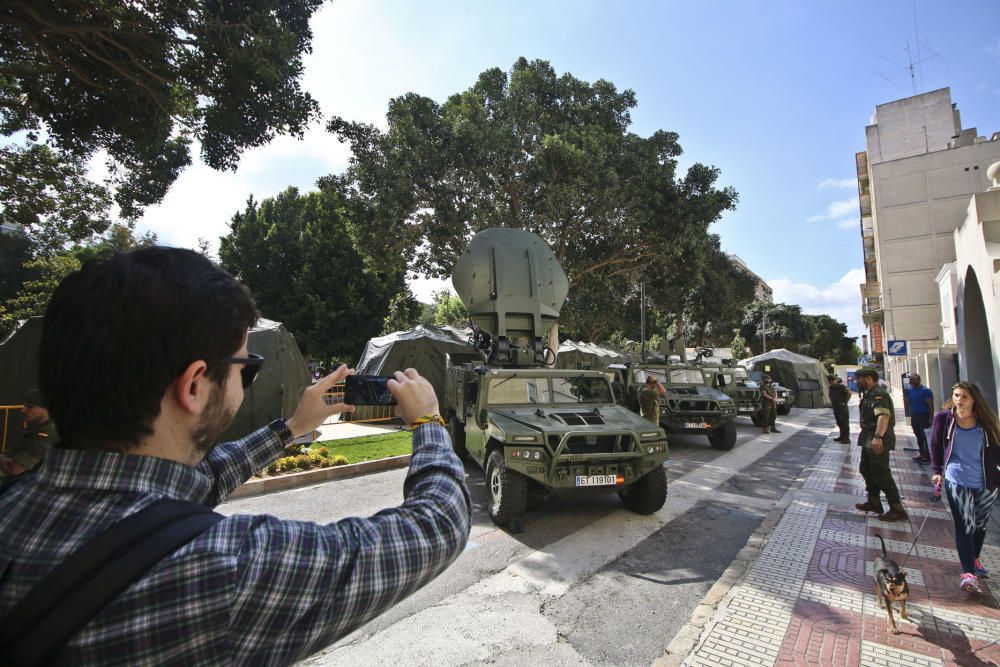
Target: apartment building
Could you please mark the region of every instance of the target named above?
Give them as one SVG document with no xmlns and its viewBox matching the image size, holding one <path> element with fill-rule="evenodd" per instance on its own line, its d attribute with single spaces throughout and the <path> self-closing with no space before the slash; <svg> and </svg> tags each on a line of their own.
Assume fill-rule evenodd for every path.
<svg viewBox="0 0 1000 667">
<path fill-rule="evenodd" d="M 866 150 L 856 154 L 865 278 L 861 288 L 864 322 L 868 326 L 876 361 L 882 362 L 891 385 L 899 388 L 903 372 L 920 372 L 937 395 L 957 377 L 966 377 L 961 368 L 958 341 L 961 335 L 947 330 L 956 326 L 954 317 L 942 316 L 941 280 L 953 280 L 942 268 L 956 261 L 955 231 L 966 221 L 971 196 L 988 189 L 987 167 L 1000 160 L 1000 131 L 989 138 L 979 136 L 975 128 L 962 129 L 960 114 L 948 87 L 877 106 L 866 132 Z M 889 340 L 908 342 L 908 356 L 891 356 L 887 348 Z M 938 361 L 928 366 L 929 356 Z"/>
</svg>

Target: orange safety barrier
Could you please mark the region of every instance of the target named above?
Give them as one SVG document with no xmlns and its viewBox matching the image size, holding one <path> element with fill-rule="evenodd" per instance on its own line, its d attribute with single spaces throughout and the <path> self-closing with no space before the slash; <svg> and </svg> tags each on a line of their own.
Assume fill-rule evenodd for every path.
<svg viewBox="0 0 1000 667">
<path fill-rule="evenodd" d="M 358 406 L 354 413 L 345 413 L 334 415 L 326 420 L 323 425 L 332 425 L 348 423 L 356 424 L 377 423 L 387 423 L 397 419 L 394 406 Z M 332 397 L 334 402 L 343 402 L 344 394 L 344 384 L 342 383 L 331 388 L 327 395 Z"/>
<path fill-rule="evenodd" d="M 0 410 L 3 410 L 3 429 L 2 442 L 0 442 L 0 454 L 6 450 L 7 435 L 9 424 L 10 411 L 20 411 L 23 407 L 23 405 L 0 405 Z"/>
</svg>

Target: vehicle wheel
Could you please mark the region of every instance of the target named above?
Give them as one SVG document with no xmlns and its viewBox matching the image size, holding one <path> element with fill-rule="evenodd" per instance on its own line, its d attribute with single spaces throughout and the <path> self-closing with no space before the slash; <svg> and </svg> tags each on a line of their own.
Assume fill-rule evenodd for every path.
<svg viewBox="0 0 1000 667">
<path fill-rule="evenodd" d="M 618 494 L 624 506 L 628 509 L 639 514 L 650 514 L 661 508 L 665 503 L 667 495 L 667 480 L 664 467 L 662 465 L 652 470 Z"/>
<path fill-rule="evenodd" d="M 499 526 L 504 526 L 513 519 L 521 517 L 526 512 L 527 498 L 527 478 L 508 469 L 503 454 L 499 451 L 492 451 L 488 457 L 486 469 L 486 477 L 487 491 L 489 495 L 489 513 L 494 523 Z"/>
<path fill-rule="evenodd" d="M 546 488 L 539 483 L 533 480 L 528 480 L 527 488 L 526 507 L 528 511 L 536 510 L 543 506 L 547 498 L 547 493 Z"/>
<path fill-rule="evenodd" d="M 729 422 L 711 432 L 708 437 L 711 445 L 714 449 L 725 451 L 731 450 L 734 446 L 736 441 L 736 430 L 734 422 Z"/>
<path fill-rule="evenodd" d="M 755 426 L 762 426 L 762 420 L 759 414 L 755 412 L 751 414 L 751 418 L 752 422 Z"/>
<path fill-rule="evenodd" d="M 776 414 L 783 416 L 788 415 L 791 411 L 791 406 L 786 404 L 776 407 Z"/>
<path fill-rule="evenodd" d="M 468 456 L 468 450 L 466 446 L 466 437 L 464 424 L 453 415 L 448 419 L 447 429 L 452 442 L 453 450 L 459 458 L 464 459 Z"/>
</svg>

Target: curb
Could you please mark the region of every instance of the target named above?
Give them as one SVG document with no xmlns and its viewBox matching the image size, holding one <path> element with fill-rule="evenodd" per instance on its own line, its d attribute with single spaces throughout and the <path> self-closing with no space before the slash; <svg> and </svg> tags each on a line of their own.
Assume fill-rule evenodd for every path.
<svg viewBox="0 0 1000 667">
<path fill-rule="evenodd" d="M 277 477 L 250 480 L 233 491 L 226 500 L 230 500 L 300 487 L 331 480 L 348 478 L 409 466 L 411 455 L 401 455 L 382 459 L 294 473 Z"/>
</svg>

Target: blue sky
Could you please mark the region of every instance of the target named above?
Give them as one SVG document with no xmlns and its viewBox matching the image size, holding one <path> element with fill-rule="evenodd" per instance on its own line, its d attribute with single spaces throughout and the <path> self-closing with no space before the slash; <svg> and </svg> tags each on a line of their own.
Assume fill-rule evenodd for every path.
<svg viewBox="0 0 1000 667">
<path fill-rule="evenodd" d="M 388 99 L 412 91 L 440 100 L 472 85 L 480 71 L 496 66 L 509 69 L 517 57 L 549 59 L 555 69 L 585 80 L 606 79 L 637 94 L 632 131 L 645 136 L 660 128 L 680 133 L 683 168 L 697 160 L 721 169 L 720 184 L 734 186 L 741 196 L 739 206 L 714 227 L 727 251 L 739 255 L 774 288 L 776 300 L 801 304 L 806 312 L 831 314 L 849 325 L 850 335 L 861 335 L 859 283 L 863 280 L 854 155 L 864 148 L 864 130 L 877 104 L 922 92 L 949 86 L 964 123 L 986 137 L 1000 129 L 1000 8 L 998 0 L 896 0 L 832 2 L 795 1 L 615 2 L 537 0 L 532 2 L 340 0 L 325 5 L 313 19 L 313 53 L 307 57 L 303 84 L 319 101 L 325 118 L 334 115 L 382 125 Z M 155 231 L 165 243 L 193 246 L 199 236 L 214 241 L 227 231 L 227 221 L 251 193 L 258 201 L 292 185 L 311 190 L 317 177 L 346 168 L 348 152 L 317 123 L 303 141 L 284 138 L 245 154 L 236 173 L 217 173 L 198 163 L 183 174 L 162 204 L 148 210 L 138 227 Z M 425 301 L 436 284 L 417 281 L 413 289 Z M 916 66 L 914 83 L 907 68 L 907 43 Z"/>
</svg>

